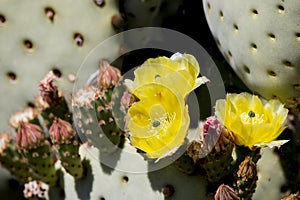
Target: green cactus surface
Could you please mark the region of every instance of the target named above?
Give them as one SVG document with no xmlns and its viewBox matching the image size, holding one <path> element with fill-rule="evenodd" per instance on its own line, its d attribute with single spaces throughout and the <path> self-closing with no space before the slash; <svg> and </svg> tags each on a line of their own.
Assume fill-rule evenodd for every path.
<svg viewBox="0 0 300 200">
<path fill-rule="evenodd" d="M 0 91 L 0 103 L 7 106 L 2 107 L 2 112 L 8 115 L 0 115 L 0 126 L 1 130 L 9 129 L 7 122 L 9 118 L 9 114 L 34 102 L 34 97 L 38 95 L 38 90 L 36 85 L 45 75 L 49 70 L 53 70 L 58 79 L 58 84 L 69 93 L 76 78 L 76 73 L 86 55 L 98 44 L 107 38 L 115 34 L 115 32 L 111 24 L 111 17 L 119 13 L 116 1 L 112 0 L 106 1 L 104 5 L 99 6 L 93 1 L 80 0 L 76 1 L 70 0 L 60 1 L 54 0 L 36 1 L 26 0 L 21 2 L 17 0 L 4 0 L 0 2 L 0 43 L 2 44 L 0 48 L 0 54 L 3 55 L 0 61 L 0 82 L 1 86 Z M 117 53 L 119 50 L 119 44 L 113 43 L 108 48 L 110 53 Z"/>
<path fill-rule="evenodd" d="M 77 179 L 82 177 L 84 172 L 84 169 L 82 163 L 81 158 L 79 154 L 79 144 L 80 144 L 77 140 L 73 140 L 72 143 L 73 144 L 60 144 L 59 147 L 59 151 L 60 159 L 62 163 L 62 165 L 66 170 L 67 172 Z"/>
<path fill-rule="evenodd" d="M 33 180 L 37 178 L 29 164 L 28 161 L 18 150 L 10 135 L 6 133 L 2 133 L 0 136 L 1 145 L 0 150 L 0 162 L 2 167 L 4 167 L 22 183 L 25 183 L 31 180 Z"/>
<path fill-rule="evenodd" d="M 45 141 L 44 143 L 39 146 L 35 148 L 29 149 L 25 154 L 28 161 L 33 170 L 37 175 L 39 180 L 40 180 L 48 184 L 50 185 L 48 186 L 53 186 L 57 184 L 58 177 L 57 176 L 57 171 L 55 168 L 54 163 L 53 152 L 49 143 L 49 142 Z"/>
<path fill-rule="evenodd" d="M 287 106 L 294 107 L 300 103 L 300 81 L 299 83 L 300 68 L 299 55 L 300 47 L 299 43 L 300 39 L 300 26 L 299 22 L 300 2 L 296 0 L 284 1 L 279 1 L 267 0 L 263 2 L 257 0 L 249 2 L 243 2 L 235 0 L 220 1 L 216 0 L 203 0 L 203 6 L 208 25 L 219 49 L 227 61 L 242 81 L 246 84 L 249 89 L 267 99 L 275 98 L 281 100 Z"/>
</svg>

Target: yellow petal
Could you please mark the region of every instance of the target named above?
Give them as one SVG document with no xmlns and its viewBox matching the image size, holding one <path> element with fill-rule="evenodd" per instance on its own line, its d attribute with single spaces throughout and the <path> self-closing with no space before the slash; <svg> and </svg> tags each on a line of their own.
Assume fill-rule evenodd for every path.
<svg viewBox="0 0 300 200">
<path fill-rule="evenodd" d="M 205 82 L 209 79 L 203 78 L 196 78 L 199 74 L 200 70 L 199 65 L 196 59 L 192 55 L 176 53 L 170 58 L 165 57 L 151 58 L 146 61 L 139 67 L 134 71 L 135 79 L 132 81 L 125 80 L 125 84 L 130 92 L 134 93 L 135 89 L 145 84 L 152 83 L 158 83 L 166 85 L 185 97 L 193 90 Z"/>
<path fill-rule="evenodd" d="M 146 84 L 139 87 L 134 90 L 134 95 L 138 97 L 140 100 L 131 106 L 128 111 L 128 127 L 130 131 L 130 139 L 132 145 L 146 152 L 150 158 L 157 158 L 163 155 L 172 149 L 182 144 L 186 136 L 189 125 L 189 117 L 188 112 L 183 96 L 179 95 L 164 85 L 156 83 L 149 83 L 151 84 Z"/>
<path fill-rule="evenodd" d="M 271 100 L 268 102 L 264 103 L 260 100 L 258 96 L 247 93 L 243 93 L 239 94 L 226 94 L 226 100 L 218 100 L 216 103 L 216 115 L 219 119 L 222 124 L 230 131 L 234 141 L 238 145 L 242 145 L 251 148 L 258 144 L 269 143 L 276 139 L 284 129 L 283 126 L 287 117 L 288 111 L 278 100 Z"/>
</svg>

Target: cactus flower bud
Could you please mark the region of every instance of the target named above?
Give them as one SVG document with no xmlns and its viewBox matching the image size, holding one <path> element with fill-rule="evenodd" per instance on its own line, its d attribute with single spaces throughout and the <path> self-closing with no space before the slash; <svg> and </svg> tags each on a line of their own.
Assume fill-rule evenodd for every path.
<svg viewBox="0 0 300 200">
<path fill-rule="evenodd" d="M 114 86 L 117 84 L 121 77 L 121 72 L 117 68 L 110 65 L 107 61 L 103 60 L 100 63 L 100 67 L 98 75 L 98 86 L 103 89 L 106 90 L 113 86 Z"/>
<path fill-rule="evenodd" d="M 238 200 L 240 199 L 234 191 L 234 189 L 228 186 L 229 185 L 221 184 L 217 190 L 217 191 L 214 197 L 215 200 Z"/>
<path fill-rule="evenodd" d="M 55 119 L 49 130 L 51 141 L 52 139 L 53 143 L 62 143 L 70 141 L 70 140 L 75 134 L 75 132 L 70 123 L 59 118 L 58 118 L 56 119 Z"/>
<path fill-rule="evenodd" d="M 204 143 L 204 149 L 202 150 L 206 150 L 207 153 L 211 151 L 214 148 L 216 152 L 220 152 L 226 149 L 226 145 L 227 146 L 231 143 L 230 138 L 230 136 L 227 130 L 219 121 L 216 116 L 212 116 L 213 117 L 208 117 L 203 126 L 203 131 L 201 136 L 202 138 L 201 139 Z"/>
<path fill-rule="evenodd" d="M 21 148 L 30 149 L 35 147 L 39 145 L 44 139 L 44 135 L 42 132 L 41 128 L 37 125 L 26 122 L 20 122 L 17 134 L 16 142 L 19 147 Z"/>
<path fill-rule="evenodd" d="M 222 179 L 226 175 L 230 172 L 230 167 L 233 160 L 232 156 L 232 152 L 234 145 L 231 141 L 227 129 L 219 122 L 217 118 L 213 116 L 208 118 L 207 119 L 203 127 L 203 131 L 202 136 L 203 146 L 200 152 L 200 158 L 205 156 L 205 161 L 203 166 L 207 173 L 208 178 L 209 182 L 216 183 L 221 183 Z"/>
</svg>

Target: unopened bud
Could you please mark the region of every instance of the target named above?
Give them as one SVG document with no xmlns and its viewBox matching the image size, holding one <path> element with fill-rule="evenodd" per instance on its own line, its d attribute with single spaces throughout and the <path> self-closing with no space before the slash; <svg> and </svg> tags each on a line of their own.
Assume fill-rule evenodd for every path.
<svg viewBox="0 0 300 200">
<path fill-rule="evenodd" d="M 116 85 L 119 81 L 121 77 L 121 73 L 119 69 L 110 65 L 107 61 L 103 60 L 100 63 L 100 67 L 98 75 L 98 86 L 103 89 L 106 90 Z"/>
</svg>

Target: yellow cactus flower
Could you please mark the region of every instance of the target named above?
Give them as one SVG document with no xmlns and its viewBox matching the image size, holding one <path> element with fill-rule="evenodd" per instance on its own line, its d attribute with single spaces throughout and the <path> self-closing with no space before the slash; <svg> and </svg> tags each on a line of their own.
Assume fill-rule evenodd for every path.
<svg viewBox="0 0 300 200">
<path fill-rule="evenodd" d="M 226 100 L 217 100 L 215 110 L 216 108 L 216 115 L 219 119 L 223 125 L 227 127 L 231 133 L 233 139 L 236 144 L 246 146 L 251 149 L 257 147 L 271 146 L 269 144 L 275 145 L 279 145 L 284 143 L 287 141 L 280 141 L 274 143 L 274 141 L 281 133 L 285 128 L 283 125 L 287 117 L 288 111 L 278 100 L 271 100 L 265 103 L 262 103 L 258 96 L 247 93 L 242 93 L 238 94 L 227 94 Z"/>
<path fill-rule="evenodd" d="M 173 88 L 179 92 L 179 94 L 185 97 L 193 90 L 202 84 L 207 82 L 209 80 L 205 77 L 201 77 L 197 78 L 200 72 L 199 64 L 193 56 L 188 54 L 183 54 L 177 53 L 169 58 L 165 57 L 151 58 L 149 59 L 138 68 L 134 71 L 135 77 L 134 81 L 130 80 L 125 80 L 126 85 L 131 93 L 135 93 L 134 90 L 140 86 L 149 83 L 159 83 L 167 86 L 168 87 Z"/>
<path fill-rule="evenodd" d="M 134 95 L 140 100 L 136 102 L 128 109 L 127 126 L 130 131 L 130 140 L 132 145 L 145 152 L 149 158 L 159 158 L 161 157 L 171 150 L 183 144 L 183 143 L 188 131 L 190 120 L 188 113 L 188 109 L 186 105 L 183 97 L 162 84 L 156 83 L 148 83 L 150 84 L 145 84 L 135 89 Z"/>
</svg>

